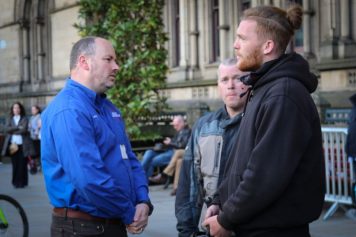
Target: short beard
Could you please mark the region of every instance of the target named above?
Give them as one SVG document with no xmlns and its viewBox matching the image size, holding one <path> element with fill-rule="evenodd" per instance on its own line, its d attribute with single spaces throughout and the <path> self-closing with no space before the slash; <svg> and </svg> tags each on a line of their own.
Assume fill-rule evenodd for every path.
<svg viewBox="0 0 356 237">
<path fill-rule="evenodd" d="M 238 66 L 239 70 L 244 71 L 255 71 L 261 67 L 263 62 L 262 55 L 258 50 L 259 49 L 255 49 L 253 53 L 244 58 L 239 58 L 237 66 Z"/>
</svg>

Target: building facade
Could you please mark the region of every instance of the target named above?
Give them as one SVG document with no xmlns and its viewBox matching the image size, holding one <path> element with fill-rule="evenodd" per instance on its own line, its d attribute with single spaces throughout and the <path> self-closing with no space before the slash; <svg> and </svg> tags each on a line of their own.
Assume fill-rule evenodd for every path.
<svg viewBox="0 0 356 237">
<path fill-rule="evenodd" d="M 167 87 L 162 93 L 168 98 L 168 102 L 174 111 L 199 111 L 212 110 L 221 105 L 216 86 L 218 64 L 223 59 L 234 56 L 233 44 L 239 19 L 244 9 L 259 5 L 273 5 L 285 8 L 291 3 L 296 2 L 302 5 L 304 10 L 303 28 L 299 30 L 290 46 L 290 50 L 295 50 L 309 60 L 313 71 L 318 75 L 320 82 L 318 89 L 313 96 L 323 118 L 326 108 L 345 109 L 352 107 L 347 98 L 356 92 L 356 13 L 356 0 L 206 0 L 166 0 L 163 17 L 169 40 L 166 45 L 169 53 L 168 64 L 170 69 L 167 75 Z M 14 101 L 22 101 L 28 110 L 33 103 L 44 107 L 63 86 L 69 71 L 69 55 L 72 44 L 80 38 L 73 24 L 78 22 L 79 7 L 76 0 L 1 0 L 0 8 L 0 118 L 5 117 Z"/>
</svg>

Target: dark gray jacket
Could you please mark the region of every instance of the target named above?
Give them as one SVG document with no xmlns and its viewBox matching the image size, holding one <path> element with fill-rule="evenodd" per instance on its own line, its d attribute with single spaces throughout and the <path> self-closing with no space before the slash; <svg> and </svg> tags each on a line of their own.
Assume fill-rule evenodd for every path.
<svg viewBox="0 0 356 237">
<path fill-rule="evenodd" d="M 188 237 L 193 233 L 198 231 L 198 227 L 199 219 L 203 203 L 203 199 L 216 192 L 217 185 L 221 180 L 222 172 L 225 167 L 225 163 L 229 153 L 233 148 L 236 141 L 237 134 L 241 120 L 241 115 L 237 115 L 231 119 L 227 113 L 225 107 L 208 114 L 200 118 L 195 124 L 184 156 L 176 195 L 175 212 L 177 220 L 177 228 L 180 237 Z"/>
<path fill-rule="evenodd" d="M 15 124 L 13 120 L 13 117 L 9 117 L 7 120 L 5 127 L 5 132 L 6 134 L 1 154 L 3 156 L 7 155 L 8 148 L 10 144 L 12 134 L 20 135 L 22 136 L 23 142 L 23 152 L 25 157 L 35 155 L 34 147 L 33 146 L 28 129 L 28 120 L 26 117 L 22 116 L 17 126 Z"/>
</svg>

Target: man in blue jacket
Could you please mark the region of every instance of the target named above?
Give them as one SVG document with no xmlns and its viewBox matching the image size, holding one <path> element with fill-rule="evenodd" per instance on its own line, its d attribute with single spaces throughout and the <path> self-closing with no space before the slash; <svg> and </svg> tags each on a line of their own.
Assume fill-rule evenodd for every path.
<svg viewBox="0 0 356 237">
<path fill-rule="evenodd" d="M 119 69 L 116 60 L 116 54 L 110 42 L 102 38 L 94 37 L 88 37 L 80 40 L 73 46 L 70 57 L 70 75 L 65 86 L 47 107 L 42 116 L 41 158 L 46 186 L 50 201 L 54 207 L 52 217 L 51 236 L 81 236 L 85 234 L 105 236 L 127 236 L 127 230 L 131 233 L 141 233 L 147 224 L 148 217 L 153 208 L 150 202 L 146 177 L 139 162 L 133 152 L 126 134 L 123 119 L 120 112 L 106 97 L 105 92 L 115 85 L 115 76 Z"/>
<path fill-rule="evenodd" d="M 196 123 L 194 127 L 185 153 L 176 195 L 175 212 L 177 220 L 177 228 L 179 232 L 179 237 L 189 237 L 199 232 L 199 219 L 205 216 L 206 205 L 213 196 L 222 178 L 223 171 L 225 166 L 226 158 L 233 148 L 235 143 L 241 120 L 241 114 L 245 105 L 247 87 L 239 80 L 243 73 L 236 68 L 237 59 L 228 59 L 219 64 L 218 75 L 218 87 L 219 93 L 224 103 L 223 107 L 216 111 L 208 114 L 200 118 Z"/>
</svg>

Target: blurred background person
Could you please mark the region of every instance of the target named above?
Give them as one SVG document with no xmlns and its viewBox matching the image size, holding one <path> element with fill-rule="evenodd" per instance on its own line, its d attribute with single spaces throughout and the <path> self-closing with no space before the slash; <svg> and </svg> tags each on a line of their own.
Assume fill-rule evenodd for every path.
<svg viewBox="0 0 356 237">
<path fill-rule="evenodd" d="M 10 115 L 5 126 L 5 132 L 6 134 L 4 144 L 2 151 L 2 155 L 8 155 L 11 157 L 12 169 L 12 183 L 15 188 L 23 188 L 27 186 L 28 182 L 27 157 L 34 153 L 33 148 L 29 134 L 28 129 L 28 119 L 26 118 L 25 111 L 23 106 L 20 102 L 16 102 L 11 106 Z"/>
<path fill-rule="evenodd" d="M 40 136 L 41 116 L 41 110 L 39 106 L 34 104 L 31 108 L 31 114 L 32 114 L 29 120 L 29 123 L 28 128 L 30 133 L 30 137 L 32 141 L 34 148 L 35 155 L 32 157 L 31 172 L 36 173 L 37 171 L 37 167 L 41 167 L 39 165 L 40 161 L 39 156 L 40 158 Z"/>
<path fill-rule="evenodd" d="M 153 173 L 155 167 L 165 166 L 169 164 L 173 156 L 176 149 L 184 149 L 187 144 L 191 131 L 189 127 L 185 123 L 183 116 L 178 115 L 173 118 L 172 123 L 173 128 L 177 131 L 176 135 L 172 138 L 166 137 L 163 144 L 156 144 L 155 148 L 147 150 L 144 154 L 141 163 L 146 173 L 147 178 L 151 177 Z M 167 177 L 162 175 L 158 183 L 165 183 Z M 157 145 L 162 145 L 158 147 Z"/>
</svg>

